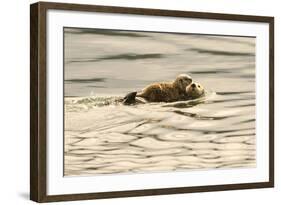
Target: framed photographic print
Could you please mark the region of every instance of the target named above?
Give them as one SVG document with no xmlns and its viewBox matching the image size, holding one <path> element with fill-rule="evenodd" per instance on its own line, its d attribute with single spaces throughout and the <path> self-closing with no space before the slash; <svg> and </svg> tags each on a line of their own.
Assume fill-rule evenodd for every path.
<svg viewBox="0 0 281 205">
<path fill-rule="evenodd" d="M 274 21 L 273 17 L 132 8 L 39 2 L 31 5 L 30 33 L 31 93 L 30 183 L 31 201 L 44 202 L 169 194 L 274 187 Z"/>
</svg>

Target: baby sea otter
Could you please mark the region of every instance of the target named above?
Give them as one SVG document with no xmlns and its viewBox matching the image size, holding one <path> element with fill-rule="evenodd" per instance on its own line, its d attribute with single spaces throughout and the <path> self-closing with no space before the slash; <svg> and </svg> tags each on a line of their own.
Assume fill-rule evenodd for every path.
<svg viewBox="0 0 281 205">
<path fill-rule="evenodd" d="M 205 91 L 204 87 L 201 84 L 193 82 L 194 83 L 192 83 L 186 87 L 186 92 L 184 98 L 188 100 L 191 99 L 195 99 L 200 97 L 204 95 Z"/>
</svg>

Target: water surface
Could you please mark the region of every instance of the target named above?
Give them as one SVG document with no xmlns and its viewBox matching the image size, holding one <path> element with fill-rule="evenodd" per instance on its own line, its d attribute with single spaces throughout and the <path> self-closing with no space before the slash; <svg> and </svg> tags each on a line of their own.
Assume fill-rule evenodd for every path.
<svg viewBox="0 0 281 205">
<path fill-rule="evenodd" d="M 231 37 L 221 36 L 121 31 L 93 29 L 81 29 L 67 28 L 64 35 L 65 39 L 65 146 L 65 176 L 125 173 L 139 173 L 171 171 L 182 171 L 198 169 L 233 168 L 244 168 L 255 167 L 255 37 Z M 171 103 L 155 103 L 126 106 L 114 102 L 116 98 L 123 96 L 132 91 L 138 91 L 147 85 L 154 82 L 174 80 L 177 75 L 183 73 L 191 75 L 194 81 L 199 82 L 207 89 L 207 95 L 200 99 L 192 101 Z"/>
</svg>

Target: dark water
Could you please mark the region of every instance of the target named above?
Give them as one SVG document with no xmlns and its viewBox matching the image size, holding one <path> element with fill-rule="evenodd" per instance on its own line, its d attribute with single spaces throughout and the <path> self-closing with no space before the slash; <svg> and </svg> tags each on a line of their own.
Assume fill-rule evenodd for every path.
<svg viewBox="0 0 281 205">
<path fill-rule="evenodd" d="M 255 38 L 243 37 L 229 37 L 202 35 L 191 35 L 160 33 L 119 31 L 87 29 L 65 29 L 65 175 L 82 175 L 112 173 L 161 171 L 220 168 L 255 167 Z M 155 103 L 130 106 L 124 106 L 113 103 L 115 98 L 123 96 L 129 92 L 140 90 L 147 85 L 153 82 L 173 80 L 180 73 L 186 73 L 192 76 L 193 80 L 202 84 L 207 89 L 207 95 L 203 98 L 194 101 L 170 103 Z"/>
</svg>

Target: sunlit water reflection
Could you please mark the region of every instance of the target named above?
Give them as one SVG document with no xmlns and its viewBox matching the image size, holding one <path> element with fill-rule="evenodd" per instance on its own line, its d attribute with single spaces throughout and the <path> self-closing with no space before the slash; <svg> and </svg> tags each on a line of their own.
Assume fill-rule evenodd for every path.
<svg viewBox="0 0 281 205">
<path fill-rule="evenodd" d="M 65 175 L 91 175 L 98 174 L 159 172 L 174 170 L 178 171 L 196 169 L 231 168 L 255 167 L 255 38 L 244 37 L 228 37 L 141 32 L 114 31 L 83 29 L 65 29 L 65 151 L 64 155 L 65 167 Z M 115 99 L 120 97 L 132 91 L 139 91 L 145 86 L 153 82 L 173 80 L 179 73 L 186 73 L 192 76 L 195 82 L 199 82 L 208 90 L 205 97 L 192 101 L 169 103 L 153 103 L 128 106 L 116 103 Z"/>
</svg>

